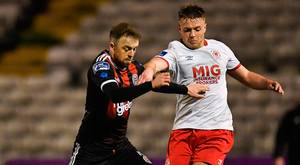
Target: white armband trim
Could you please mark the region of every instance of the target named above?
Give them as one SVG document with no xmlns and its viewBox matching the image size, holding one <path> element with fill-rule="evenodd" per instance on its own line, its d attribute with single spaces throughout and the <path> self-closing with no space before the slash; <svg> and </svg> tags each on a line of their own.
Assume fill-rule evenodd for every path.
<svg viewBox="0 0 300 165">
<path fill-rule="evenodd" d="M 118 82 L 116 80 L 112 79 L 110 80 L 105 81 L 101 84 L 100 88 L 102 92 L 103 90 L 103 86 L 109 83 L 110 83 L 114 82 L 118 84 Z"/>
</svg>

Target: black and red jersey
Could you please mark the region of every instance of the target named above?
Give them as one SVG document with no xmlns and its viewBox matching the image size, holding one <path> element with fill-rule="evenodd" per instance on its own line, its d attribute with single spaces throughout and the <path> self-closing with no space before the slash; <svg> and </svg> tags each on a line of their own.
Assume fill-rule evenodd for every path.
<svg viewBox="0 0 300 165">
<path fill-rule="evenodd" d="M 139 63 L 135 61 L 131 63 L 125 68 L 118 68 L 113 62 L 109 53 L 105 50 L 96 58 L 90 67 L 87 74 L 88 81 L 86 101 L 86 112 L 76 140 L 82 145 L 88 143 L 100 143 L 110 145 L 114 144 L 116 145 L 124 139 L 126 134 L 128 118 L 130 113 L 130 109 L 132 104 L 132 99 L 126 99 L 115 103 L 110 97 L 110 93 L 105 93 L 105 87 L 113 86 L 114 87 L 129 87 L 137 85 L 138 77 L 143 71 L 143 66 Z M 151 86 L 149 86 L 149 90 L 151 90 Z"/>
<path fill-rule="evenodd" d="M 87 76 L 88 80 L 86 102 L 85 109 L 86 111 L 76 138 L 75 144 L 80 146 L 81 149 L 78 155 L 87 159 L 100 159 L 110 155 L 117 150 L 133 147 L 126 137 L 127 127 L 128 120 L 133 99 L 153 89 L 150 81 L 139 85 L 137 85 L 138 78 L 144 69 L 142 65 L 136 61 L 134 61 L 124 68 L 119 68 L 113 61 L 107 50 L 101 52 L 93 62 L 88 71 Z M 170 85 L 154 91 L 166 93 L 170 93 L 187 94 L 187 87 L 171 83 Z"/>
</svg>

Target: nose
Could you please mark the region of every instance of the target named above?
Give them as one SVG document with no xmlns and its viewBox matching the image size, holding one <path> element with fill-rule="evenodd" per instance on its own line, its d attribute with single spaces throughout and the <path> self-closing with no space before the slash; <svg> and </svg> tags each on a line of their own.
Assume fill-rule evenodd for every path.
<svg viewBox="0 0 300 165">
<path fill-rule="evenodd" d="M 190 37 L 195 37 L 195 31 L 193 30 L 191 30 L 190 35 Z"/>
<path fill-rule="evenodd" d="M 134 56 L 135 52 L 134 50 L 132 50 L 128 51 L 128 55 L 127 53 L 128 57 L 132 58 Z"/>
</svg>

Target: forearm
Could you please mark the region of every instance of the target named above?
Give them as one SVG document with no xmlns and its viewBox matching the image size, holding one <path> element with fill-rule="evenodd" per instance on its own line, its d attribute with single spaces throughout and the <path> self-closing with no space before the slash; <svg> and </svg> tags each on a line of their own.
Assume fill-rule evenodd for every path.
<svg viewBox="0 0 300 165">
<path fill-rule="evenodd" d="M 179 94 L 187 94 L 188 90 L 188 89 L 185 85 L 181 85 L 173 83 L 170 83 L 169 86 L 163 86 L 157 89 L 153 89 L 154 92 L 166 93 Z"/>
<path fill-rule="evenodd" d="M 168 63 L 166 61 L 159 57 L 155 57 L 153 58 L 143 66 L 146 68 L 144 69 L 152 71 L 153 73 L 154 74 L 160 71 L 162 71 L 168 69 Z"/>
<path fill-rule="evenodd" d="M 254 89 L 263 90 L 272 90 L 282 95 L 284 95 L 284 91 L 280 83 L 276 81 L 269 79 L 259 74 L 252 72 L 248 70 L 243 66 L 241 65 L 238 69 L 230 71 L 230 69 L 228 72 L 231 76 L 235 78 L 241 82 L 245 85 Z"/>
<path fill-rule="evenodd" d="M 268 89 L 268 85 L 270 80 L 263 76 L 259 74 L 249 71 L 248 73 L 248 77 L 247 75 L 246 78 L 243 83 L 248 86 L 254 89 L 260 90 L 264 90 Z"/>
<path fill-rule="evenodd" d="M 229 70 L 228 72 L 230 75 L 245 85 L 251 88 L 261 90 L 268 89 L 268 82 L 269 80 L 265 77 L 261 75 L 250 71 L 243 66 L 242 65 L 236 70 L 231 71 Z"/>
<path fill-rule="evenodd" d="M 118 87 L 117 84 L 113 83 L 105 85 L 103 89 L 103 92 L 115 103 L 127 101 L 132 100 L 152 90 L 152 86 L 151 82 L 146 82 L 144 83 L 136 86 L 128 87 Z"/>
</svg>

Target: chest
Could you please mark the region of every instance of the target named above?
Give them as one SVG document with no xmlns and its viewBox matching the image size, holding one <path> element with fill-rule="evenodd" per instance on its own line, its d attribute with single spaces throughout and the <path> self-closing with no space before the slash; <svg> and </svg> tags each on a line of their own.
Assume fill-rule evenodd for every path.
<svg viewBox="0 0 300 165">
<path fill-rule="evenodd" d="M 194 52 L 182 51 L 178 52 L 177 57 L 177 67 L 180 75 L 185 77 L 187 78 L 208 77 L 217 77 L 223 75 L 225 75 L 227 69 L 226 67 L 228 59 L 226 55 L 226 54 L 221 51 L 213 49 L 204 49 L 206 50 L 192 51 Z"/>
<path fill-rule="evenodd" d="M 121 87 L 125 87 L 136 86 L 138 81 L 138 73 L 139 75 L 137 68 L 135 67 L 128 67 L 128 69 L 124 70 L 115 69 L 114 72 L 114 74 L 115 78 Z"/>
</svg>

